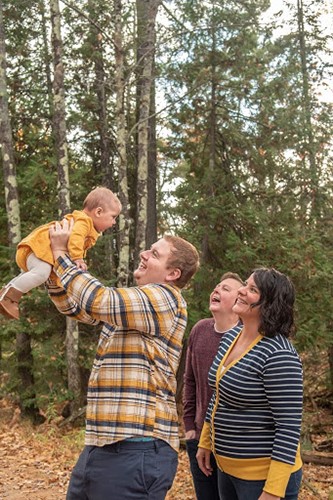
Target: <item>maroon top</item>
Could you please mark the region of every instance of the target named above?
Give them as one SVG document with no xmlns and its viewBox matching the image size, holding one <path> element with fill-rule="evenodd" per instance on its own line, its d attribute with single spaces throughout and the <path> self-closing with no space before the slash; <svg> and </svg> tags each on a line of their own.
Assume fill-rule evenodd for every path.
<svg viewBox="0 0 333 500">
<path fill-rule="evenodd" d="M 208 372 L 218 350 L 219 343 L 223 334 L 215 331 L 214 325 L 216 320 L 212 318 L 201 320 L 195 324 L 190 333 L 186 357 L 186 364 L 184 378 L 184 390 L 183 395 L 184 413 L 183 418 L 186 432 L 195 429 L 196 433 L 196 439 L 199 439 L 208 405 L 212 395 L 212 391 L 208 384 Z"/>
</svg>

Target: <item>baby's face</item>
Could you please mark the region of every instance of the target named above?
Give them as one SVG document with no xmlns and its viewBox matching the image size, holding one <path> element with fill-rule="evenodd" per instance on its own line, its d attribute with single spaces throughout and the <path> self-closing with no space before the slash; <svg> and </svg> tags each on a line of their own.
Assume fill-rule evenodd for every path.
<svg viewBox="0 0 333 500">
<path fill-rule="evenodd" d="M 92 211 L 90 215 L 93 221 L 94 227 L 99 232 L 103 232 L 110 228 L 114 226 L 117 218 L 120 212 L 120 207 L 118 203 L 113 203 L 109 208 L 105 208 L 99 207 Z"/>
</svg>

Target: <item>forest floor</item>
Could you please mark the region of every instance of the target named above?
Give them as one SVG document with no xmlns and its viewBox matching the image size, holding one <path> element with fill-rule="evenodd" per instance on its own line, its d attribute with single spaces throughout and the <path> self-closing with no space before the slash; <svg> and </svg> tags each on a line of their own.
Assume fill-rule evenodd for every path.
<svg viewBox="0 0 333 500">
<path fill-rule="evenodd" d="M 59 427 L 59 418 L 34 428 L 27 420 L 21 419 L 19 409 L 3 398 L 0 402 L 0 441 L 1 445 L 0 462 L 0 500 L 64 500 L 67 486 L 72 468 L 83 445 L 83 432 L 82 428 Z M 299 500 L 333 500 L 333 467 L 318 465 L 305 464 L 303 484 Z M 180 453 L 178 471 L 172 488 L 167 496 L 167 500 L 195 500 L 194 492 L 186 453 L 183 449 Z M 332 420 L 331 411 L 327 417 Z"/>
</svg>

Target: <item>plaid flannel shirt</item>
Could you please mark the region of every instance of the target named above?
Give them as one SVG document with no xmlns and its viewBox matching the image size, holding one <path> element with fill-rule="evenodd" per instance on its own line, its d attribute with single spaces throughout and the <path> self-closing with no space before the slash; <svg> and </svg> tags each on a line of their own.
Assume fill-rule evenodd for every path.
<svg viewBox="0 0 333 500">
<path fill-rule="evenodd" d="M 175 398 L 176 388 L 176 373 L 179 363 L 187 318 L 186 303 L 182 296 L 178 287 L 167 284 L 153 284 L 123 288 L 111 288 L 103 286 L 100 282 L 87 273 L 78 270 L 69 258 L 59 258 L 55 264 L 55 270 L 64 288 L 60 288 L 50 281 L 47 285 L 49 295 L 59 311 L 80 321 L 92 324 L 103 323 L 88 386 L 86 421 L 86 445 L 102 446 L 135 436 L 149 436 L 161 439 L 169 443 L 175 450 L 179 450 L 178 418 Z"/>
</svg>

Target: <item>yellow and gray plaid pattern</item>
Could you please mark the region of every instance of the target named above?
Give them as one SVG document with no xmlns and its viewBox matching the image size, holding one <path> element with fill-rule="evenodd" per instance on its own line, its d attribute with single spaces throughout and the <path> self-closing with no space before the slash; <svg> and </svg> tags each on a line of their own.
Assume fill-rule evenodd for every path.
<svg viewBox="0 0 333 500">
<path fill-rule="evenodd" d="M 139 287 L 121 288 L 104 287 L 101 283 L 87 273 L 79 271 L 68 257 L 57 261 L 55 268 L 64 288 L 60 288 L 49 281 L 47 285 L 49 295 L 59 311 L 86 323 L 94 324 L 103 323 L 88 387 L 88 401 L 86 419 L 86 444 L 101 446 L 134 436 L 150 436 L 167 441 L 174 449 L 179 450 L 178 418 L 175 399 L 176 387 L 176 372 L 178 367 L 187 319 L 186 303 L 177 287 L 165 284 L 153 284 Z"/>
</svg>

